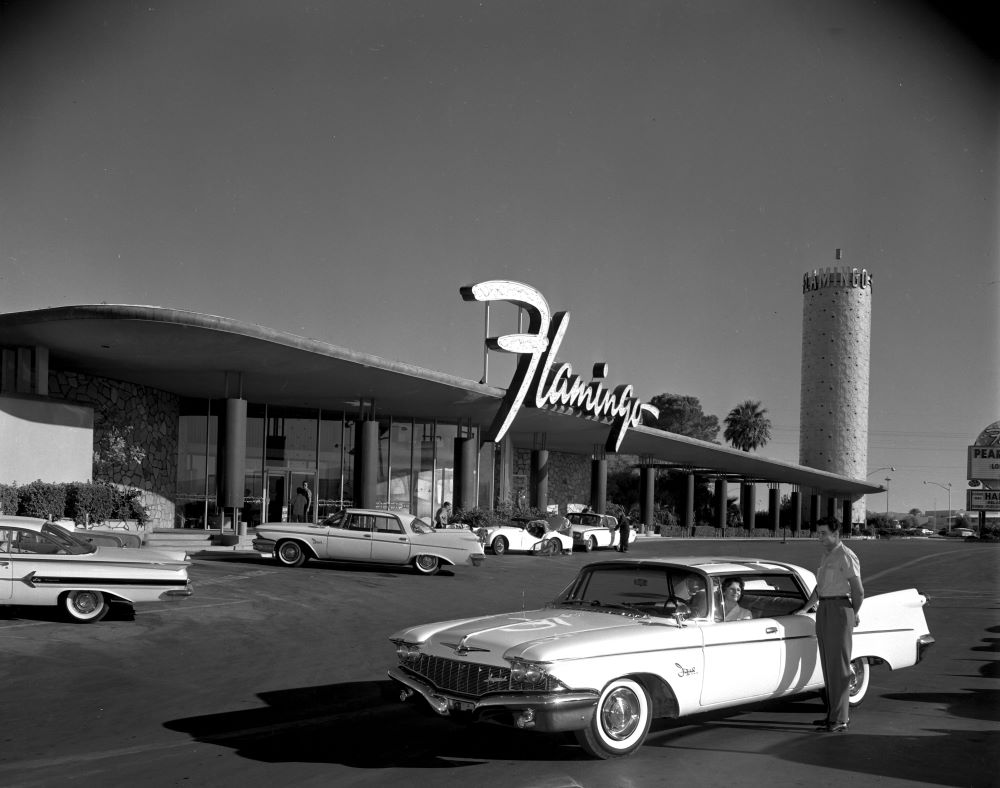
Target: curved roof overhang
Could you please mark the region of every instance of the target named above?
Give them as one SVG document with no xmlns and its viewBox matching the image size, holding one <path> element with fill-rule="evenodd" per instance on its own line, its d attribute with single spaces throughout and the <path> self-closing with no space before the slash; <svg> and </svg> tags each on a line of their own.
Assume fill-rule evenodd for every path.
<svg viewBox="0 0 1000 788">
<path fill-rule="evenodd" d="M 339 347 L 328 343 L 222 317 L 152 306 L 114 305 L 79 305 L 0 315 L 0 345 L 47 347 L 51 367 L 136 383 L 187 397 L 204 398 L 237 397 L 268 404 L 357 412 L 364 402 L 374 402 L 375 412 L 420 419 L 468 420 L 485 428 L 491 422 L 505 395 L 504 389 Z M 623 453 L 642 456 L 660 464 L 739 479 L 795 484 L 843 495 L 861 495 L 883 491 L 882 487 L 843 476 L 749 454 L 734 449 L 646 427 L 630 428 L 620 448 Z M 546 449 L 588 455 L 603 449 L 611 426 L 574 415 L 523 407 L 509 433 L 517 447 L 532 447 L 541 435 Z"/>
</svg>

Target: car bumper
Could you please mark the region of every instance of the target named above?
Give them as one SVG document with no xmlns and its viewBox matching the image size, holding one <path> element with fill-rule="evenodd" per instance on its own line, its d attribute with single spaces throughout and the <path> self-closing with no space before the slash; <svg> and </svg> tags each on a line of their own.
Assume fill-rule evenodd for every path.
<svg viewBox="0 0 1000 788">
<path fill-rule="evenodd" d="M 583 691 L 541 694 L 517 693 L 492 695 L 473 700 L 456 696 L 439 690 L 420 678 L 405 672 L 398 667 L 388 669 L 388 676 L 403 687 L 399 698 L 404 701 L 415 694 L 421 695 L 435 712 L 443 716 L 456 715 L 470 716 L 474 720 L 482 719 L 545 732 L 573 731 L 585 728 L 593 717 L 599 696 L 596 691 Z"/>
<path fill-rule="evenodd" d="M 188 585 L 182 588 L 174 588 L 166 590 L 159 595 L 159 599 L 162 601 L 177 601 L 193 595 L 193 591 L 192 586 Z"/>
<path fill-rule="evenodd" d="M 917 640 L 917 649 L 916 662 L 918 663 L 922 660 L 927 649 L 931 646 L 935 644 L 935 639 L 930 634 L 921 636 Z"/>
<path fill-rule="evenodd" d="M 262 538 L 255 538 L 252 542 L 253 549 L 259 552 L 266 553 L 273 553 L 276 542 L 273 540 Z"/>
</svg>

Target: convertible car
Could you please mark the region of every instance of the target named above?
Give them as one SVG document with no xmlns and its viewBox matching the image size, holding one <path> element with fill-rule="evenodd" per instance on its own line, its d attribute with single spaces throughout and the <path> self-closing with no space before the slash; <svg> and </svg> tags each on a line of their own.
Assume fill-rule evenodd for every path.
<svg viewBox="0 0 1000 788">
<path fill-rule="evenodd" d="M 435 712 L 465 721 L 489 721 L 545 732 L 572 731 L 586 752 L 601 759 L 627 756 L 642 745 L 654 717 L 672 718 L 823 689 L 813 613 L 793 614 L 804 605 L 816 582 L 812 572 L 789 564 L 744 558 L 689 557 L 685 558 L 605 561 L 588 565 L 550 605 L 542 609 L 416 626 L 391 635 L 399 663 L 387 673 L 399 686 L 401 700 L 421 695 Z M 912 588 L 866 598 L 853 642 L 851 704 L 860 704 L 868 691 L 871 665 L 887 664 L 892 670 L 915 665 L 932 642 L 922 609 L 928 599 Z M 721 588 L 724 578 L 743 579 L 740 620 L 727 620 Z"/>
<path fill-rule="evenodd" d="M 621 543 L 617 520 L 614 516 L 587 512 L 567 514 L 570 525 L 574 546 L 590 552 L 598 548 L 618 548 Z M 636 531 L 629 527 L 629 544 L 634 543 L 637 537 Z"/>
<path fill-rule="evenodd" d="M 49 606 L 58 605 L 71 620 L 81 623 L 100 621 L 108 613 L 110 601 L 137 604 L 186 598 L 192 593 L 187 574 L 189 562 L 184 551 L 123 548 L 91 544 L 83 537 L 52 522 L 36 518 L 0 516 L 0 605 Z"/>
<path fill-rule="evenodd" d="M 263 553 L 270 553 L 279 564 L 290 567 L 299 567 L 311 558 L 328 560 L 400 565 L 410 565 L 421 575 L 435 575 L 442 565 L 481 564 L 485 557 L 480 539 L 468 529 L 435 529 L 421 519 L 409 513 L 349 508 L 337 512 L 318 523 L 268 523 L 257 527 L 253 547 Z"/>
<path fill-rule="evenodd" d="M 477 533 L 483 543 L 490 548 L 495 555 L 500 556 L 508 552 L 522 552 L 547 555 L 554 555 L 572 552 L 573 542 L 568 519 L 559 515 L 554 515 L 546 519 L 537 519 L 528 521 L 512 520 L 504 525 L 478 529 Z"/>
</svg>

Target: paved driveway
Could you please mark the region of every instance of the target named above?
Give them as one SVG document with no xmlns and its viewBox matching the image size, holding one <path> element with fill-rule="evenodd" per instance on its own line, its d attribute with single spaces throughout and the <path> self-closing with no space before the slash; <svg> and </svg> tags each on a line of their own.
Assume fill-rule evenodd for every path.
<svg viewBox="0 0 1000 788">
<path fill-rule="evenodd" d="M 510 555 L 429 578 L 402 572 L 314 563 L 292 571 L 262 559 L 197 560 L 191 571 L 196 594 L 188 600 L 115 616 L 92 626 L 68 625 L 43 609 L 0 609 L 4 722 L 0 738 L 0 784 L 24 786 L 89 785 L 403 785 L 528 787 L 681 785 L 810 786 L 998 786 L 1000 689 L 997 655 L 1000 636 L 999 546 L 930 539 L 850 543 L 860 556 L 869 594 L 913 585 L 934 598 L 926 613 L 937 644 L 921 665 L 894 673 L 876 667 L 868 697 L 845 735 L 816 735 L 808 723 L 822 713 L 818 698 L 808 697 L 686 719 L 683 723 L 657 722 L 645 746 L 629 760 L 589 761 L 569 737 L 554 737 L 484 725 L 465 729 L 427 713 L 417 704 L 400 704 L 384 672 L 396 660 L 386 635 L 405 624 L 539 606 L 571 580 L 580 566 L 614 552 L 546 558 Z M 768 557 L 816 567 L 821 547 L 812 542 L 728 542 L 645 539 L 631 555 L 721 554 Z"/>
</svg>

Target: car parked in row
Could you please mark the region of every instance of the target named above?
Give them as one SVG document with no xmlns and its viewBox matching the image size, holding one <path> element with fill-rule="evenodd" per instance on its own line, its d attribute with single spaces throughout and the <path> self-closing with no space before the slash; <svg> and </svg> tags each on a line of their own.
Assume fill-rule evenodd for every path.
<svg viewBox="0 0 1000 788">
<path fill-rule="evenodd" d="M 311 559 L 411 566 L 421 575 L 437 574 L 442 565 L 480 565 L 485 558 L 482 543 L 476 535 L 467 529 L 435 529 L 420 518 L 405 512 L 348 508 L 330 515 L 318 523 L 267 523 L 257 527 L 253 548 L 263 553 L 270 553 L 279 564 L 289 567 L 298 567 Z"/>
<path fill-rule="evenodd" d="M 498 557 L 510 552 L 550 555 L 569 553 L 573 550 L 573 537 L 571 533 L 569 519 L 560 515 L 553 515 L 546 519 L 538 519 L 524 520 L 516 518 L 499 525 L 479 528 L 476 532 L 483 544 Z"/>
<path fill-rule="evenodd" d="M 134 606 L 143 603 L 183 599 L 193 593 L 187 577 L 189 562 L 184 551 L 137 549 L 95 544 L 55 523 L 36 518 L 0 516 L 0 605 L 59 606 L 72 621 L 86 623 L 100 621 L 109 612 L 111 602 L 123 602 Z"/>
<path fill-rule="evenodd" d="M 614 516 L 589 512 L 580 512 L 567 514 L 570 525 L 574 546 L 589 552 L 601 548 L 612 548 L 617 549 L 621 543 L 618 521 Z M 637 537 L 635 529 L 630 526 L 628 544 L 634 543 Z"/>
<path fill-rule="evenodd" d="M 387 673 L 400 687 L 402 701 L 418 695 L 437 713 L 464 722 L 486 721 L 546 732 L 573 732 L 586 752 L 601 759 L 625 756 L 640 748 L 655 717 L 677 718 L 712 710 L 821 690 L 824 686 L 819 657 L 814 613 L 800 613 L 817 582 L 813 573 L 798 566 L 769 560 L 716 557 L 603 561 L 585 566 L 569 586 L 546 608 L 414 626 L 390 635 L 399 663 Z M 872 666 L 886 664 L 892 669 L 913 666 L 933 642 L 922 610 L 928 599 L 913 588 L 866 597 L 860 626 L 854 631 L 849 703 L 859 705 L 868 691 Z M 721 584 L 728 578 L 739 578 L 744 586 L 741 620 L 727 620 Z"/>
</svg>

